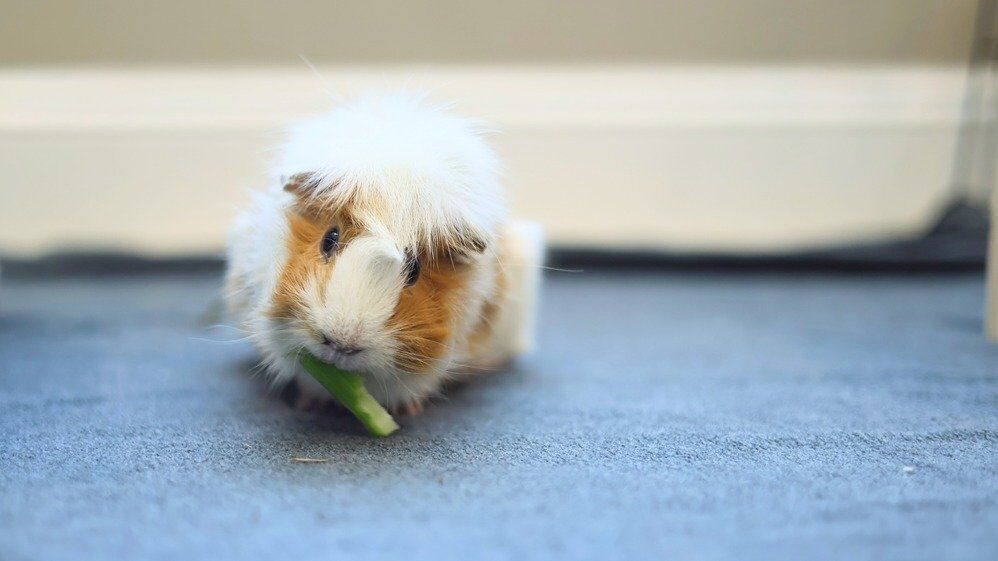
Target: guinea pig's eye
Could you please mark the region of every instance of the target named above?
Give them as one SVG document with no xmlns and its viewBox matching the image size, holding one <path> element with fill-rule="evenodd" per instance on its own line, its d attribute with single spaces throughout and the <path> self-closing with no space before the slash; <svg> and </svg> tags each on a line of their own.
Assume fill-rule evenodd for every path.
<svg viewBox="0 0 998 561">
<path fill-rule="evenodd" d="M 406 266 L 406 277 L 405 286 L 411 286 L 416 283 L 420 275 L 421 267 L 418 257 L 411 256 L 407 259 Z"/>
<path fill-rule="evenodd" d="M 328 259 L 338 246 L 340 233 L 337 227 L 333 227 L 325 233 L 321 241 L 320 248 L 323 255 Z"/>
</svg>

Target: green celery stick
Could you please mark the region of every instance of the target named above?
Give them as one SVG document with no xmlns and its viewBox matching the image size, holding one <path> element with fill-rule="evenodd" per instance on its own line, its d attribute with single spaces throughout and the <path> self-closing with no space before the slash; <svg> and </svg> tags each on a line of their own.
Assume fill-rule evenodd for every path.
<svg viewBox="0 0 998 561">
<path fill-rule="evenodd" d="M 370 394 L 364 386 L 362 378 L 356 374 L 342 370 L 333 365 L 322 362 L 307 352 L 303 352 L 300 357 L 301 364 L 320 384 L 332 394 L 334 398 L 354 414 L 364 425 L 367 430 L 374 436 L 385 437 L 397 430 L 399 426 L 392 417 Z"/>
</svg>

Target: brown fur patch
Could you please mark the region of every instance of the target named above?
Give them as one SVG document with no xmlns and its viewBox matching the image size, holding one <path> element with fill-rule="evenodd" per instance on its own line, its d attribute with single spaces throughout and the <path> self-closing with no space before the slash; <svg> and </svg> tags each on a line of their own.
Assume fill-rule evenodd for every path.
<svg viewBox="0 0 998 561">
<path fill-rule="evenodd" d="M 439 259 L 427 259 L 424 253 L 421 275 L 415 284 L 403 290 L 388 326 L 396 332 L 400 347 L 396 359 L 397 366 L 412 373 L 425 370 L 447 350 L 452 333 L 452 326 L 456 308 L 461 304 L 460 299 L 467 284 L 469 272 L 466 266 Z"/>
<path fill-rule="evenodd" d="M 301 295 L 307 286 L 324 286 L 331 274 L 336 258 L 336 252 L 328 259 L 322 255 L 320 248 L 322 238 L 331 227 L 336 226 L 340 229 L 340 245 L 346 244 L 361 231 L 345 210 L 305 212 L 300 209 L 293 209 L 285 213 L 289 235 L 286 240 L 288 257 L 277 284 L 269 315 L 275 318 L 288 318 L 298 316 L 302 305 Z"/>
</svg>

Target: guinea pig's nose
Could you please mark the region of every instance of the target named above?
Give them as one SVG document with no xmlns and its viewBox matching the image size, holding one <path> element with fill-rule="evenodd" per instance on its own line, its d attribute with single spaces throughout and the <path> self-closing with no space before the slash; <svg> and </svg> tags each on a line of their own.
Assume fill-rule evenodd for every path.
<svg viewBox="0 0 998 561">
<path fill-rule="evenodd" d="M 362 351 L 363 349 L 353 346 L 349 346 L 330 338 L 326 335 L 322 335 L 322 344 L 344 355 L 354 355 Z"/>
</svg>

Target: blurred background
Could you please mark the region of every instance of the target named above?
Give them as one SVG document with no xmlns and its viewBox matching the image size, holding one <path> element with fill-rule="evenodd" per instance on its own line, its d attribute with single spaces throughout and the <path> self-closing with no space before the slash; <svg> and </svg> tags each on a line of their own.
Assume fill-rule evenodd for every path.
<svg viewBox="0 0 998 561">
<path fill-rule="evenodd" d="M 813 256 L 868 260 L 931 260 L 980 266 L 984 252 L 984 204 L 993 186 L 994 145 L 983 139 L 994 108 L 988 76 L 967 70 L 993 54 L 994 3 L 971 0 L 826 0 L 501 2 L 345 0 L 339 1 L 142 2 L 118 0 L 88 2 L 3 0 L 0 24 L 0 255 L 16 262 L 57 252 L 125 252 L 156 256 L 218 256 L 228 224 L 248 188 L 261 187 L 268 153 L 284 122 L 325 109 L 337 96 L 373 87 L 418 86 L 499 128 L 493 142 L 506 162 L 507 182 L 516 213 L 543 221 L 557 250 L 683 256 Z M 903 245 L 944 231 L 953 234 L 944 243 Z"/>
</svg>

